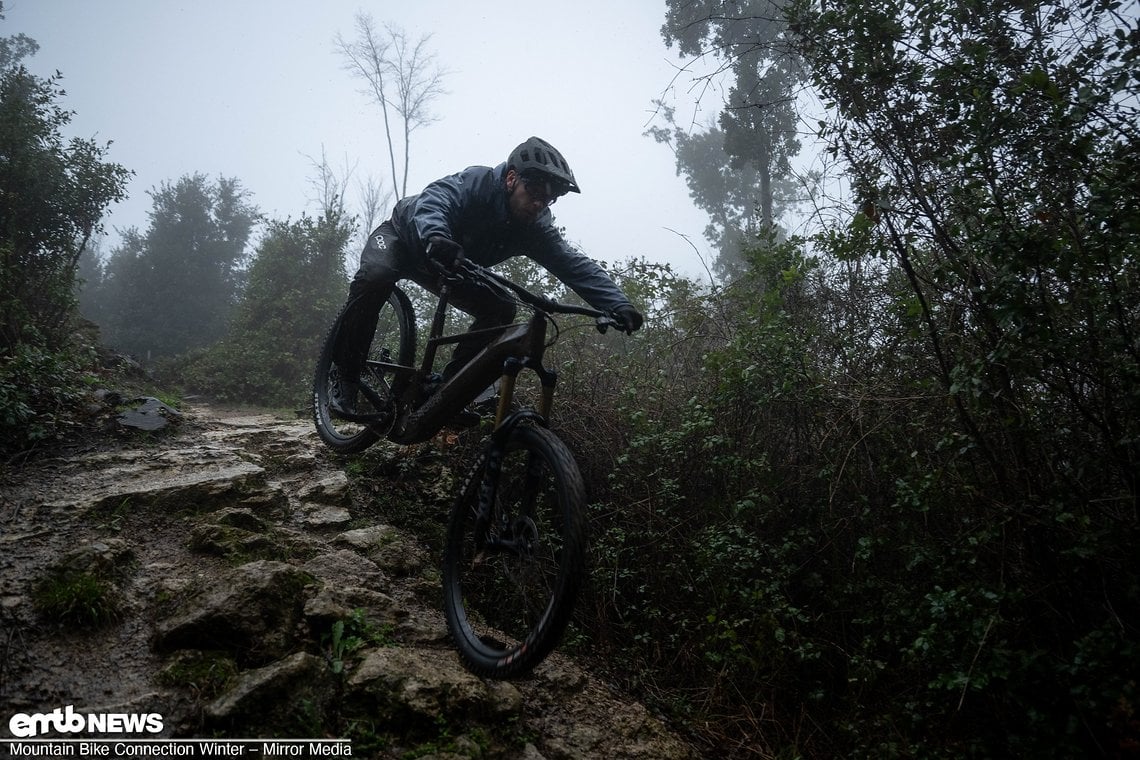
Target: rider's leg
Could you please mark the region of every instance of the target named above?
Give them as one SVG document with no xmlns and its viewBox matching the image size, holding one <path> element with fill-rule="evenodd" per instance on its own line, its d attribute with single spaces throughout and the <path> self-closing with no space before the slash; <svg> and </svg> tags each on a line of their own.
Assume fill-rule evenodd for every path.
<svg viewBox="0 0 1140 760">
<path fill-rule="evenodd" d="M 395 282 L 403 276 L 402 259 L 402 247 L 390 222 L 385 222 L 371 234 L 361 254 L 360 266 L 351 283 L 348 297 L 333 353 L 334 361 L 343 391 L 335 394 L 334 403 L 338 411 L 352 411 L 358 382 L 374 333 L 378 314 L 391 293 Z"/>
</svg>

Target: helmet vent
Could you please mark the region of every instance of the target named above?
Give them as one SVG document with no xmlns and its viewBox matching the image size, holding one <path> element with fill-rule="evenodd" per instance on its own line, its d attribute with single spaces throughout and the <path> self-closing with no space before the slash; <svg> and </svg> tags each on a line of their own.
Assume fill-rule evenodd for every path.
<svg viewBox="0 0 1140 760">
<path fill-rule="evenodd" d="M 524 175 L 529 171 L 543 174 L 546 179 L 563 188 L 562 192 L 580 192 L 572 171 L 565 159 L 553 146 L 538 137 L 532 137 L 525 142 L 516 147 L 508 159 L 508 165 Z"/>
</svg>

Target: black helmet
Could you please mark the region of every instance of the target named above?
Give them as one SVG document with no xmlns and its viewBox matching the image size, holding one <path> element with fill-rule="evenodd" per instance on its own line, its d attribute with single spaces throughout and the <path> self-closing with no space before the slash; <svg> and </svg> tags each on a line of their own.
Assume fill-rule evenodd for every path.
<svg viewBox="0 0 1140 760">
<path fill-rule="evenodd" d="M 512 150 L 507 162 L 508 168 L 513 168 L 523 177 L 539 177 L 548 181 L 562 192 L 580 192 L 571 169 L 561 153 L 547 142 L 537 137 L 532 137 Z"/>
</svg>

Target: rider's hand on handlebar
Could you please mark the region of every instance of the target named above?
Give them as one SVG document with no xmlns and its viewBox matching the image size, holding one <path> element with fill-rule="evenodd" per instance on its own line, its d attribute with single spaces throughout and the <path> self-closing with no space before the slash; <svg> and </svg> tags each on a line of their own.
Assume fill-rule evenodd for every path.
<svg viewBox="0 0 1140 760">
<path fill-rule="evenodd" d="M 625 333 L 630 334 L 641 328 L 644 320 L 643 316 L 633 305 L 626 303 L 613 310 L 613 316 L 619 327 Z"/>
<path fill-rule="evenodd" d="M 426 252 L 428 257 L 446 271 L 454 270 L 458 261 L 462 258 L 463 250 L 462 246 L 451 239 L 441 236 L 433 236 L 429 240 Z"/>
</svg>

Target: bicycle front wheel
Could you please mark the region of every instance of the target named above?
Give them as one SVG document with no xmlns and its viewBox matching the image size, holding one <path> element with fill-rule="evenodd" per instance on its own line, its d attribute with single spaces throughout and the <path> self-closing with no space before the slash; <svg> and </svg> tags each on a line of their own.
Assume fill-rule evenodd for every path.
<svg viewBox="0 0 1140 760">
<path fill-rule="evenodd" d="M 586 534 L 585 491 L 578 468 L 566 445 L 547 429 L 523 425 L 512 431 L 497 475 L 488 477 L 490 455 L 484 452 L 471 472 L 451 513 L 443 566 L 444 606 L 449 631 L 467 668 L 479 676 L 503 679 L 526 674 L 542 661 L 555 647 L 568 624 L 585 571 Z M 490 508 L 485 521 L 479 521 L 480 490 L 488 495 Z"/>
<path fill-rule="evenodd" d="M 334 360 L 336 344 L 345 318 L 346 306 L 331 327 L 322 348 L 316 367 L 312 395 L 313 418 L 319 436 L 329 447 L 342 454 L 358 453 L 373 444 L 391 426 L 395 398 L 401 390 L 396 374 L 390 369 L 391 365 L 411 366 L 415 357 L 415 322 L 414 313 L 407 295 L 396 287 L 379 311 L 363 370 L 359 378 L 361 391 L 356 398 L 356 419 L 346 419 L 334 413 L 329 406 L 330 394 L 340 379 Z"/>
</svg>

